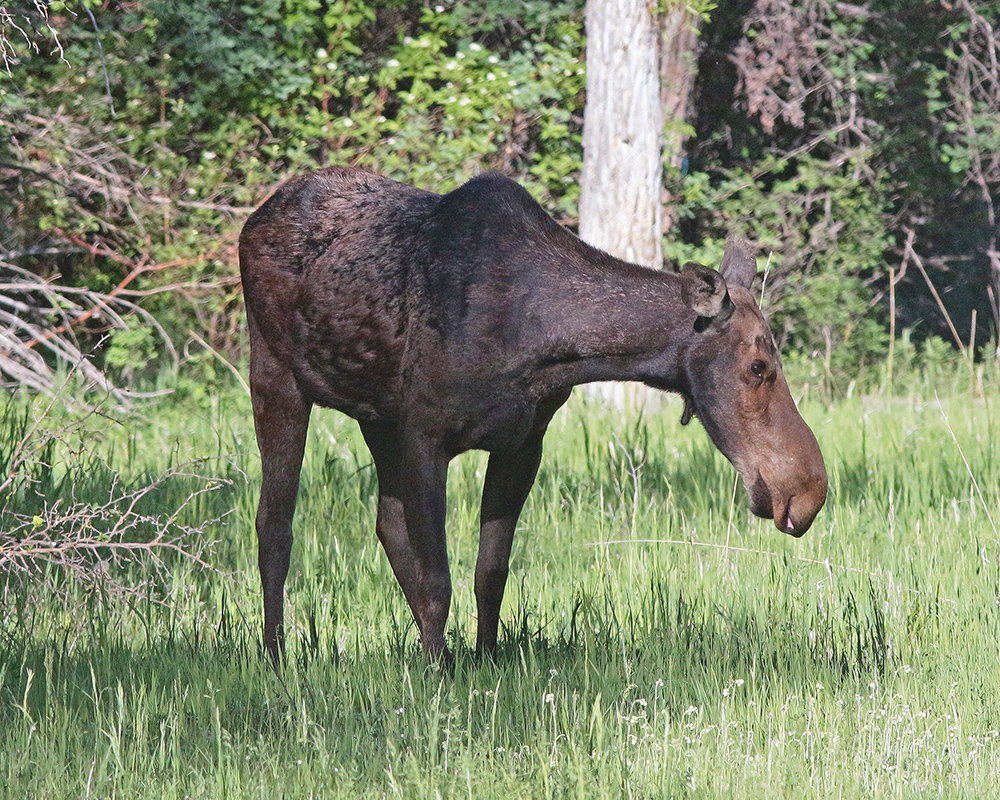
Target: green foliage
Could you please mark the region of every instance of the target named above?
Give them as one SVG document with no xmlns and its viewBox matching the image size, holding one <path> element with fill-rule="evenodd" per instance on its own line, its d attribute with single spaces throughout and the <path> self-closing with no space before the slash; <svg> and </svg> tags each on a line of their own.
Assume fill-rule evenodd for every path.
<svg viewBox="0 0 1000 800">
<path fill-rule="evenodd" d="M 434 190 L 447 190 L 486 169 L 496 168 L 521 181 L 556 214 L 574 217 L 578 192 L 572 179 L 580 164 L 583 78 L 581 2 L 496 3 L 492 0 L 421 7 L 413 3 L 348 0 L 268 0 L 264 3 L 149 0 L 140 4 L 93 7 L 94 20 L 72 3 L 51 8 L 50 21 L 64 49 L 62 58 L 44 48 L 45 31 L 36 32 L 37 52 L 26 51 L 0 80 L 4 113 L 0 123 L 0 221 L 0 257 L 69 283 L 140 298 L 180 345 L 194 332 L 220 352 L 238 358 L 241 305 L 236 278 L 236 238 L 241 222 L 283 176 L 334 163 L 360 164 Z M 146 356 L 142 344 L 125 338 L 111 343 L 110 365 L 137 368 Z"/>
<path fill-rule="evenodd" d="M 151 329 L 147 327 L 118 331 L 111 336 L 110 341 L 104 354 L 104 361 L 107 366 L 120 370 L 133 372 L 142 367 L 155 357 L 156 340 Z"/>
<path fill-rule="evenodd" d="M 691 173 L 680 183 L 680 216 L 695 219 L 707 239 L 697 248 L 676 241 L 668 243 L 664 254 L 680 263 L 690 259 L 718 265 L 728 233 L 747 235 L 762 245 L 767 258 L 761 260 L 760 271 L 764 272 L 763 303 L 782 348 L 791 357 L 822 358 L 828 376 L 849 376 L 884 353 L 887 341 L 884 326 L 871 310 L 872 292 L 866 279 L 882 270 L 886 252 L 891 244 L 885 225 L 887 217 L 877 192 L 854 179 L 861 160 L 838 167 L 816 157 L 804 156 L 794 160 L 769 156 L 754 165 L 754 170 L 734 169 L 714 181 L 705 173 Z"/>
<path fill-rule="evenodd" d="M 847 382 L 855 371 L 885 353 L 889 270 L 911 266 L 896 289 L 897 327 L 912 327 L 915 336 L 950 336 L 946 322 L 912 261 L 919 257 L 944 295 L 949 313 L 965 336 L 973 308 L 979 316 L 978 342 L 998 335 L 1000 274 L 996 260 L 996 200 L 1000 187 L 1000 161 L 996 131 L 1000 128 L 999 9 L 995 2 L 929 3 L 918 0 L 893 0 L 856 5 L 827 3 L 820 0 L 757 0 L 725 45 L 735 51 L 735 108 L 724 108 L 727 97 L 699 96 L 698 141 L 681 193 L 689 221 L 684 228 L 684 243 L 673 250 L 716 249 L 723 222 L 756 232 L 777 257 L 773 287 L 776 316 L 794 352 L 823 356 L 826 366 Z M 717 92 L 720 82 L 733 81 L 708 59 L 701 60 L 703 86 Z M 708 39 L 734 27 L 735 2 L 713 16 Z"/>
<path fill-rule="evenodd" d="M 218 355 L 238 361 L 244 349 L 235 239 L 245 217 L 282 179 L 327 164 L 356 164 L 435 190 L 447 190 L 485 169 L 498 169 L 521 182 L 562 221 L 577 217 L 584 80 L 583 0 L 479 0 L 417 3 L 410 0 L 273 0 L 232 2 L 151 0 L 130 4 L 17 2 L 6 5 L 25 35 L 0 18 L 8 70 L 0 73 L 0 258 L 38 274 L 142 303 L 186 356 L 183 391 L 202 393 L 217 373 Z M 993 0 L 956 3 L 887 0 L 864 4 L 730 0 L 687 4 L 705 21 L 699 85 L 689 120 L 669 120 L 670 129 L 696 128 L 682 174 L 671 176 L 681 224 L 664 245 L 668 258 L 716 263 L 729 230 L 752 234 L 772 253 L 765 299 L 788 353 L 821 362 L 824 374 L 843 386 L 885 352 L 887 268 L 904 264 L 907 230 L 963 334 L 972 308 L 978 309 L 978 343 L 990 338 L 1000 286 L 995 199 L 1000 183 L 998 34 L 1000 9 Z M 159 371 L 138 334 L 108 339 L 102 329 L 76 331 L 98 363 L 153 383 Z M 917 337 L 950 335 L 917 270 L 910 268 L 897 288 L 897 325 Z"/>
<path fill-rule="evenodd" d="M 469 6 L 461 5 L 451 14 L 440 7 L 423 9 L 421 35 L 405 36 L 377 74 L 356 80 L 356 90 L 365 100 L 332 125 L 341 128 L 337 150 L 329 155 L 332 162 L 370 164 L 384 172 L 444 190 L 452 189 L 485 166 L 519 177 L 558 214 L 574 214 L 577 192 L 567 190 L 566 179 L 580 167 L 579 125 L 572 119 L 582 114 L 579 98 L 583 88 L 582 41 L 578 27 L 565 21 L 548 29 L 550 40 L 528 41 L 516 50 L 495 53 L 468 35 Z"/>
</svg>

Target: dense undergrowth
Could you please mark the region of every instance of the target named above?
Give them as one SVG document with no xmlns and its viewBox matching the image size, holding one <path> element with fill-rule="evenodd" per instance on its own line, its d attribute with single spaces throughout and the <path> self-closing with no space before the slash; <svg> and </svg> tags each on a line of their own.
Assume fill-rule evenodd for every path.
<svg viewBox="0 0 1000 800">
<path fill-rule="evenodd" d="M 125 386 L 180 361 L 182 387 L 194 395 L 224 372 L 218 353 L 236 362 L 246 350 L 236 254 L 239 229 L 254 209 L 287 177 L 330 164 L 351 164 L 442 193 L 491 168 L 519 181 L 563 224 L 576 229 L 586 80 L 583 0 L 443 0 L 269 0 L 265 2 L 10 0 L 0 12 L 0 329 L 21 345 L 21 357 L 0 360 L 0 380 L 18 385 L 39 350 L 35 329 L 52 334 L 69 326 L 72 344 Z M 779 0 L 686 3 L 699 46 L 685 56 L 696 79 L 683 114 L 666 125 L 685 140 L 682 159 L 664 165 L 665 212 L 674 222 L 663 234 L 668 268 L 691 259 L 718 266 L 726 236 L 735 231 L 759 243 L 768 268 L 765 304 L 784 352 L 816 360 L 843 384 L 885 359 L 893 334 L 908 328 L 916 338 L 995 354 L 1000 321 L 996 199 L 1000 178 L 997 110 L 1000 106 L 1000 4 L 995 0 L 875 0 L 861 4 Z M 66 291 L 50 304 L 38 282 L 114 297 L 97 311 Z M 35 286 L 12 293 L 19 270 L 36 277 Z M 47 353 L 48 363 L 80 360 Z"/>
</svg>

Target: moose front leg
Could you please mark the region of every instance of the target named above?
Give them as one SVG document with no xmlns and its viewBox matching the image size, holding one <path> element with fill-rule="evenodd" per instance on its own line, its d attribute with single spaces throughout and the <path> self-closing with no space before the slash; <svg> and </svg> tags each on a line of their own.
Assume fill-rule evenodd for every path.
<svg viewBox="0 0 1000 800">
<path fill-rule="evenodd" d="M 379 497 L 376 531 L 417 624 L 424 650 L 430 660 L 451 660 L 443 638 L 452 595 L 445 537 L 445 485 L 448 460 L 433 443 L 413 436 L 405 441 L 394 426 L 362 424 L 362 432 L 374 459 L 379 481 Z"/>
<path fill-rule="evenodd" d="M 542 451 L 542 435 L 538 434 L 527 441 L 517 450 L 510 453 L 495 452 L 490 455 L 483 491 L 480 540 L 475 577 L 475 590 L 478 614 L 477 651 L 492 654 L 496 650 L 500 610 L 508 574 L 512 543 L 518 518 L 537 473 Z"/>
</svg>

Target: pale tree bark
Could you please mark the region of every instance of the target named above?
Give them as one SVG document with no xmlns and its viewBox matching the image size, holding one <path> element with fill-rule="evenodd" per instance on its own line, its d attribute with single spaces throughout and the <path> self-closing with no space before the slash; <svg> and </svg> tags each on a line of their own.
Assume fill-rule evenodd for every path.
<svg viewBox="0 0 1000 800">
<path fill-rule="evenodd" d="M 587 57 L 587 93 L 583 137 L 584 159 L 581 182 L 580 235 L 586 241 L 620 258 L 658 268 L 662 265 L 661 237 L 671 219 L 664 212 L 663 164 L 680 169 L 687 127 L 685 121 L 694 80 L 698 14 L 686 3 L 674 1 L 655 3 L 645 0 L 588 0 L 586 7 Z"/>
<path fill-rule="evenodd" d="M 660 97 L 658 28 L 646 0 L 588 0 L 585 13 L 587 40 L 587 98 L 584 115 L 583 146 L 584 153 L 580 205 L 580 237 L 587 242 L 619 258 L 657 268 L 661 265 L 662 110 Z"/>
<path fill-rule="evenodd" d="M 663 163 L 679 168 L 685 131 L 684 121 L 694 77 L 694 50 L 697 43 L 695 17 L 686 4 L 672 0 L 658 4 L 647 0 L 586 0 L 587 65 L 587 95 L 584 118 L 579 234 L 584 241 L 622 259 L 654 268 L 662 268 L 661 240 L 665 225 Z M 627 402 L 640 406 L 646 399 L 645 392 L 600 385 L 595 392 L 620 406 Z"/>
</svg>

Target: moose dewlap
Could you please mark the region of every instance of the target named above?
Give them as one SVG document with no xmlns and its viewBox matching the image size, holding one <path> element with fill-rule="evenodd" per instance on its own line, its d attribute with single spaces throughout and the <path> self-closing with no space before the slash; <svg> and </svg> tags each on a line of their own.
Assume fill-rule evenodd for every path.
<svg viewBox="0 0 1000 800">
<path fill-rule="evenodd" d="M 263 479 L 256 524 L 263 595 L 265 645 L 276 662 L 282 647 L 283 593 L 292 541 L 292 522 L 310 411 L 314 404 L 338 409 L 357 420 L 376 465 L 379 487 L 376 531 L 412 611 L 429 658 L 448 658 L 444 635 L 452 592 L 445 539 L 445 483 L 449 459 L 469 449 L 488 450 L 475 587 L 478 610 L 477 648 L 494 650 L 515 525 L 538 468 L 546 426 L 576 385 L 594 381 L 638 381 L 685 397 L 684 421 L 697 414 L 713 442 L 741 474 L 754 513 L 796 537 L 807 530 L 826 499 L 827 477 L 817 441 L 795 407 L 768 327 L 749 289 L 757 266 L 748 243 L 731 238 L 718 271 L 693 263 L 677 273 L 635 266 L 594 249 L 557 224 L 519 185 L 496 174 L 485 174 L 442 196 L 359 170 L 334 167 L 288 181 L 250 217 L 240 236 L 240 262 L 251 344 L 250 384 Z"/>
</svg>

